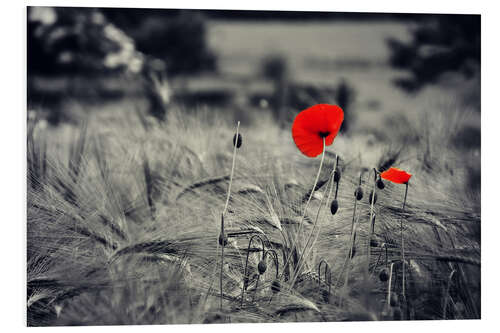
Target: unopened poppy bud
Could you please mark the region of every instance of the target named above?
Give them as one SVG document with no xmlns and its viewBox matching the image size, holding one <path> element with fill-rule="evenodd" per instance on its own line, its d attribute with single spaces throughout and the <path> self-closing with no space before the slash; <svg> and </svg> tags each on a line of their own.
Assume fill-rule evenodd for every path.
<svg viewBox="0 0 500 333">
<path fill-rule="evenodd" d="M 369 203 L 375 205 L 375 204 L 377 200 L 377 193 L 376 193 L 372 190 L 369 196 Z M 372 202 L 373 200 L 373 204 Z"/>
<path fill-rule="evenodd" d="M 397 294 L 393 293 L 391 295 L 390 302 L 390 306 L 393 307 L 397 306 L 399 302 L 399 298 L 398 298 Z"/>
<path fill-rule="evenodd" d="M 239 132 L 237 138 L 235 133 L 233 137 L 233 145 L 237 146 L 236 147 L 236 148 L 240 148 L 242 144 L 242 137 L 240 133 Z"/>
<path fill-rule="evenodd" d="M 370 239 L 370 246 L 373 247 L 379 247 L 379 243 L 378 240 L 374 239 Z"/>
<path fill-rule="evenodd" d="M 360 185 L 355 191 L 354 194 L 356 198 L 356 200 L 360 201 L 363 197 L 363 191 Z"/>
<path fill-rule="evenodd" d="M 265 261 L 263 260 L 259 262 L 258 267 L 258 271 L 260 275 L 261 275 L 265 273 L 267 269 L 267 265 Z"/>
<path fill-rule="evenodd" d="M 339 207 L 337 199 L 335 199 L 331 202 L 331 206 L 330 207 L 332 215 L 335 215 L 338 210 Z"/>
<path fill-rule="evenodd" d="M 379 276 L 380 281 L 385 282 L 389 279 L 389 270 L 386 268 L 385 268 L 380 271 Z"/>
<path fill-rule="evenodd" d="M 274 292 L 272 293 L 276 293 L 280 292 L 281 288 L 281 284 L 279 280 L 275 280 L 272 282 L 271 289 Z"/>
<path fill-rule="evenodd" d="M 224 246 L 226 246 L 228 242 L 228 239 L 226 234 L 222 235 L 221 233 L 219 236 L 218 242 L 219 240 L 219 245 Z"/>
<path fill-rule="evenodd" d="M 380 189 L 384 189 L 385 187 L 385 185 L 381 178 L 379 177 L 376 182 L 377 187 Z"/>
<path fill-rule="evenodd" d="M 328 291 L 326 290 L 322 290 L 322 296 L 323 300 L 325 303 L 329 303 L 330 295 Z"/>
<path fill-rule="evenodd" d="M 334 182 L 339 182 L 341 178 L 341 171 L 337 169 L 334 172 L 334 174 L 333 179 L 334 177 Z"/>
</svg>

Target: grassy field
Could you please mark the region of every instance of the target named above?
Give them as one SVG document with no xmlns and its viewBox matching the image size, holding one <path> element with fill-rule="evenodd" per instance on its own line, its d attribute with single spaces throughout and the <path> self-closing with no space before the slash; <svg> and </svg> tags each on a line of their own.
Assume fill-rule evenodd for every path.
<svg viewBox="0 0 500 333">
<path fill-rule="evenodd" d="M 320 178 L 325 184 L 317 190 L 305 214 L 304 235 L 313 232 L 317 240 L 312 247 L 295 235 L 319 160 L 304 158 L 294 146 L 288 130 L 279 130 L 268 121 L 252 127 L 242 126 L 243 144 L 236 157 L 236 169 L 228 212 L 225 217 L 228 240 L 222 277 L 224 298 L 220 309 L 217 281 L 219 277 L 220 249 L 218 242 L 220 218 L 228 186 L 234 126 L 201 111 L 188 116 L 171 112 L 166 126 L 145 119 L 143 128 L 133 112 L 123 119 L 92 119 L 85 130 L 74 131 L 74 141 L 62 150 L 52 143 L 54 136 L 35 126 L 29 135 L 28 242 L 28 316 L 30 325 L 57 324 L 108 324 L 299 321 L 377 319 L 394 319 L 394 314 L 385 308 L 387 285 L 378 280 L 379 271 L 385 267 L 385 251 L 379 245 L 387 243 L 388 261 L 397 264 L 400 257 L 399 220 L 404 219 L 408 270 L 407 304 L 401 306 L 408 310 L 407 319 L 479 318 L 479 284 L 480 224 L 479 199 L 467 186 L 467 169 L 455 160 L 463 158 L 440 128 L 425 134 L 417 144 L 405 148 L 399 155 L 380 145 L 364 146 L 364 142 L 340 136 L 328 151 L 324 171 Z M 355 254 L 347 267 L 343 264 L 349 249 L 355 190 L 361 168 L 388 164 L 398 165 L 414 174 L 410 185 L 406 212 L 401 212 L 404 187 L 387 183 L 384 190 L 379 191 L 376 206 L 375 244 L 371 251 L 369 285 L 363 278 L 370 207 L 366 198 L 373 185 L 367 173 L 363 173 L 364 198 L 357 204 Z M 275 278 L 271 263 L 258 284 L 249 282 L 243 307 L 240 302 L 246 251 L 250 235 L 263 236 L 267 248 L 278 252 L 281 291 L 275 295 L 269 288 Z M 338 192 L 339 210 L 333 217 L 325 205 L 334 153 L 339 154 L 342 174 Z M 283 270 L 289 255 L 300 256 L 301 249 L 306 251 L 293 288 Z M 328 260 L 333 280 L 318 285 L 316 270 L 321 259 Z M 252 248 L 249 264 L 252 279 L 260 254 Z M 395 270 L 393 293 L 401 293 L 400 270 Z M 427 152 L 426 136 L 441 143 Z M 291 267 L 298 270 L 300 262 L 295 258 Z M 312 225 L 317 213 L 317 229 Z M 445 299 L 450 305 L 443 311 Z"/>
<path fill-rule="evenodd" d="M 479 145 L 466 146 L 468 129 L 479 127 L 479 116 L 455 97 L 461 89 L 441 86 L 432 87 L 416 96 L 406 96 L 389 83 L 396 73 L 384 64 L 387 53 L 381 42 L 395 28 L 383 22 L 373 25 L 339 23 L 332 26 L 312 25 L 306 34 L 286 24 L 237 24 L 218 22 L 211 27 L 210 42 L 220 53 L 219 76 L 215 78 L 198 78 L 189 84 L 202 87 L 234 81 L 236 89 L 246 89 L 237 77 L 250 77 L 258 87 L 260 80 L 252 75 L 264 55 L 274 52 L 289 54 L 294 79 L 312 82 L 335 82 L 344 75 L 359 92 L 356 107 L 357 120 L 350 136 L 341 132 L 327 151 L 319 181 L 307 205 L 321 158 L 310 159 L 301 154 L 291 138 L 291 123 L 280 129 L 268 109 L 250 113 L 235 107 L 220 108 L 170 105 L 165 123 L 147 115 L 147 98 L 127 97 L 113 102 L 88 104 L 73 99 L 62 104 L 75 123 L 51 127 L 36 115 L 28 119 L 27 311 L 29 326 L 208 323 L 480 318 L 480 180 Z M 377 202 L 373 205 L 374 221 L 368 197 L 374 186 L 372 168 L 399 167 L 413 174 L 404 211 L 402 205 L 406 186 L 385 182 L 385 189 L 377 189 Z M 234 158 L 235 166 L 224 224 L 228 243 L 219 241 L 222 213 L 226 203 L 233 160 L 233 138 L 239 120 L 242 145 Z M 342 171 L 337 194 L 339 209 L 333 216 L 329 207 L 336 189 L 331 176 L 334 169 Z M 370 60 L 364 71 L 346 64 L 345 59 Z M 361 180 L 364 196 L 358 202 L 353 195 Z M 360 40 L 351 49 L 337 37 Z M 402 265 L 401 221 L 404 227 L 405 261 Z M 267 269 L 262 273 L 262 245 L 266 251 Z M 294 47 L 294 37 L 311 43 Z M 372 99 L 381 103 L 377 110 L 370 108 Z M 370 57 L 358 45 L 368 45 Z M 383 276 L 392 267 L 389 281 Z M 234 43 L 243 37 L 248 43 Z M 406 279 L 403 293 L 403 265 Z"/>
</svg>

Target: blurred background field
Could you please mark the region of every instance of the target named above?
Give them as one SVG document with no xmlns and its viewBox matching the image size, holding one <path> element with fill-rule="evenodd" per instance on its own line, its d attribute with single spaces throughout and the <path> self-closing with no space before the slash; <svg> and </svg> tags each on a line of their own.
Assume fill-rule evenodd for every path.
<svg viewBox="0 0 500 333">
<path fill-rule="evenodd" d="M 31 325 L 53 324 L 60 315 L 55 305 L 70 308 L 58 324 L 127 323 L 203 322 L 219 302 L 161 306 L 169 311 L 152 319 L 122 316 L 121 303 L 103 307 L 119 311 L 98 318 L 91 314 L 94 295 L 79 284 L 81 274 L 110 274 L 104 260 L 135 244 L 166 237 L 191 251 L 192 244 L 182 245 L 186 232 L 202 237 L 193 246 L 195 254 L 187 259 L 193 266 L 194 277 L 187 288 L 168 285 L 175 290 L 190 290 L 196 297 L 205 294 L 213 265 L 219 264 L 214 245 L 205 237 L 216 237 L 219 215 L 225 192 L 224 179 L 207 190 L 202 181 L 225 175 L 230 169 L 230 142 L 236 122 L 240 121 L 244 142 L 238 162 L 235 200 L 231 202 L 231 223 L 263 227 L 256 219 L 290 221 L 288 195 L 296 196 L 310 188 L 318 160 L 305 158 L 294 145 L 290 129 L 293 118 L 299 111 L 318 103 L 339 104 L 345 111 L 345 120 L 330 153 L 339 153 L 345 170 L 339 223 L 334 225 L 324 216 L 325 232 L 321 237 L 310 264 L 323 255 L 332 259 L 345 254 L 352 194 L 359 170 L 387 163 L 405 168 L 414 174 L 409 201 L 412 238 L 408 248 L 417 254 L 443 255 L 458 250 L 480 257 L 481 126 L 480 121 L 480 16 L 446 15 L 215 11 L 28 7 L 28 13 L 28 217 L 28 302 Z M 440 319 L 441 291 L 452 266 L 437 263 L 424 267 L 426 285 L 412 319 Z M 461 282 L 454 287 L 456 305 L 444 318 L 477 318 L 480 314 L 480 283 L 478 267 L 465 266 Z M 393 207 L 401 204 L 396 188 L 388 186 L 381 216 L 384 236 L 393 240 L 397 214 Z M 48 276 L 78 284 L 78 296 L 73 304 L 55 290 L 37 284 Z M 267 317 L 266 313 L 235 312 L 232 321 L 322 320 L 326 317 Z M 335 306 L 325 309 L 327 320 L 356 319 L 354 313 L 359 300 L 355 294 L 345 314 Z M 133 302 L 151 296 L 150 291 L 131 287 L 138 295 L 109 296 Z M 199 182 L 201 189 L 178 201 L 184 191 Z M 122 283 L 113 276 L 96 289 Z M 73 230 L 74 216 L 89 231 Z M 438 230 L 449 237 L 449 241 L 433 239 Z M 278 235 L 276 227 L 267 226 L 269 238 Z M 232 286 L 231 292 L 239 295 L 239 288 Z M 310 300 L 315 295 L 301 289 Z M 330 155 L 326 165 L 334 166 Z M 67 259 L 69 251 L 77 260 Z M 341 270 L 337 260 L 334 271 Z M 148 269 L 147 277 L 156 276 Z"/>
<path fill-rule="evenodd" d="M 479 162 L 480 144 L 480 105 L 478 20 L 475 16 L 443 15 L 271 12 L 247 11 L 130 10 L 117 8 L 93 9 L 34 7 L 28 9 L 28 110 L 40 111 L 51 125 L 77 124 L 85 115 L 119 117 L 127 110 L 136 111 L 162 119 L 169 109 L 182 108 L 186 110 L 208 108 L 214 113 L 233 115 L 246 126 L 274 119 L 282 126 L 291 121 L 297 112 L 316 103 L 340 104 L 347 111 L 343 132 L 383 144 L 412 138 L 409 128 L 421 121 L 423 111 L 446 110 L 452 117 L 461 112 L 467 117 L 467 126 L 457 133 L 457 139 Z"/>
<path fill-rule="evenodd" d="M 186 94 L 184 102 L 201 105 L 246 108 L 248 114 L 255 107 L 269 106 L 274 78 L 263 75 L 263 63 L 274 60 L 283 63 L 287 82 L 298 86 L 296 94 L 304 94 L 302 103 L 310 104 L 319 99 L 336 99 L 331 94 L 317 98 L 323 88 L 333 90 L 343 80 L 355 90 L 357 119 L 361 128 L 381 129 L 387 122 L 387 117 L 404 115 L 414 122 L 422 108 L 462 107 L 464 101 L 467 107 L 478 109 L 478 98 L 471 103 L 467 98 L 478 92 L 477 80 L 465 80 L 450 70 L 445 80 L 430 82 L 432 86 L 411 95 L 393 85 L 395 78 L 408 76 L 407 68 L 395 68 L 390 62 L 392 50 L 386 41 L 393 39 L 408 43 L 412 40 L 411 31 L 416 29 L 422 19 L 415 15 L 365 14 L 351 15 L 312 13 L 304 18 L 281 14 L 267 17 L 257 12 L 242 18 L 229 12 L 152 11 L 134 12 L 120 9 L 96 10 L 89 9 L 81 10 L 42 8 L 34 8 L 31 18 L 37 20 L 36 12 L 40 12 L 42 24 L 33 29 L 33 37 L 56 63 L 43 64 L 43 57 L 33 45 L 32 62 L 40 62 L 41 72 L 51 73 L 50 78 L 37 77 L 36 65 L 28 75 L 33 81 L 29 104 L 49 105 L 51 96 L 58 100 L 74 100 L 84 103 L 108 98 L 119 104 L 121 98 L 142 98 L 141 80 L 133 76 L 124 78 L 120 71 L 125 67 L 131 72 L 142 72 L 146 66 L 169 67 L 169 85 L 174 96 L 178 87 Z M 446 46 L 423 41 L 417 52 L 441 52 Z M 84 78 L 81 74 L 87 74 L 92 61 L 102 63 L 100 70 L 92 68 L 93 76 Z M 296 112 L 294 96 L 283 104 Z M 43 30 L 43 20 L 49 21 L 56 20 L 52 28 Z M 427 71 L 441 71 L 429 62 Z M 448 43 L 458 43 L 446 35 Z M 154 61 L 148 61 L 147 57 L 154 57 Z M 459 21 L 454 24 L 467 24 Z"/>
</svg>

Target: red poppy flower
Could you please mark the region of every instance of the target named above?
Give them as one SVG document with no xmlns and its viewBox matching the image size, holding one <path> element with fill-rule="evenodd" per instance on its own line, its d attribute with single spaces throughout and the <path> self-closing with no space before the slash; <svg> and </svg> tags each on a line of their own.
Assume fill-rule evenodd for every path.
<svg viewBox="0 0 500 333">
<path fill-rule="evenodd" d="M 301 111 L 296 117 L 292 126 L 292 136 L 296 145 L 303 154 L 309 157 L 315 157 L 323 152 L 323 138 L 325 138 L 325 145 L 331 145 L 333 142 L 340 128 L 344 118 L 343 110 L 338 105 L 318 104 Z"/>
<path fill-rule="evenodd" d="M 412 175 L 403 170 L 396 168 L 392 167 L 388 169 L 388 170 L 381 173 L 381 178 L 385 179 L 392 182 L 402 184 L 407 184 L 410 179 Z"/>
</svg>

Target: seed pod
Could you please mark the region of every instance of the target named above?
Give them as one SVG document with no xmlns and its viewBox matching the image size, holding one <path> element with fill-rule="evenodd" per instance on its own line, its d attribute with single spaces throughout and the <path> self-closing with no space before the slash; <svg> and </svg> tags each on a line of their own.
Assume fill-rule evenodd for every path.
<svg viewBox="0 0 500 333">
<path fill-rule="evenodd" d="M 272 293 L 276 293 L 280 292 L 281 288 L 281 284 L 279 280 L 275 280 L 272 282 L 271 289 L 274 292 Z"/>
<path fill-rule="evenodd" d="M 389 270 L 386 268 L 385 268 L 380 271 L 379 276 L 380 281 L 385 282 L 389 279 Z"/>
<path fill-rule="evenodd" d="M 377 200 L 377 193 L 373 192 L 373 189 L 370 193 L 369 198 L 369 204 L 371 205 L 373 200 L 373 204 L 374 206 Z"/>
<path fill-rule="evenodd" d="M 397 294 L 393 293 L 391 295 L 390 302 L 390 306 L 393 307 L 397 306 L 399 302 L 399 299 Z"/>
<path fill-rule="evenodd" d="M 357 186 L 359 187 L 355 190 L 354 194 L 356 198 L 356 200 L 360 201 L 363 197 L 363 191 L 361 187 L 362 186 Z"/>
<path fill-rule="evenodd" d="M 394 308 L 393 311 L 393 316 L 394 320 L 401 320 L 402 318 L 402 312 L 400 308 L 398 307 L 399 308 Z"/>
<path fill-rule="evenodd" d="M 330 207 L 332 215 L 335 215 L 338 210 L 339 207 L 337 199 L 335 199 L 331 202 L 331 206 Z"/>
<path fill-rule="evenodd" d="M 379 241 L 375 239 L 370 239 L 370 246 L 373 247 L 379 247 Z"/>
<path fill-rule="evenodd" d="M 384 189 L 385 187 L 385 185 L 381 178 L 379 178 L 381 177 L 377 178 L 376 184 L 379 189 Z"/>
<path fill-rule="evenodd" d="M 325 303 L 329 303 L 330 297 L 330 293 L 326 290 L 322 290 L 322 298 Z"/>
<path fill-rule="evenodd" d="M 258 271 L 260 275 L 261 275 L 265 273 L 267 269 L 267 265 L 265 261 L 263 260 L 258 263 Z"/>
<path fill-rule="evenodd" d="M 242 137 L 240 133 L 239 132 L 237 137 L 236 139 L 236 134 L 234 134 L 233 139 L 233 145 L 236 145 L 236 148 L 240 148 L 242 144 Z"/>
<path fill-rule="evenodd" d="M 226 234 L 222 235 L 221 233 L 219 236 L 218 242 L 219 240 L 219 245 L 226 247 L 224 246 L 226 246 L 228 242 L 228 238 Z"/>
<path fill-rule="evenodd" d="M 337 169 L 334 172 L 334 174 L 333 179 L 334 177 L 334 182 L 339 182 L 341 178 L 341 171 Z"/>
</svg>

